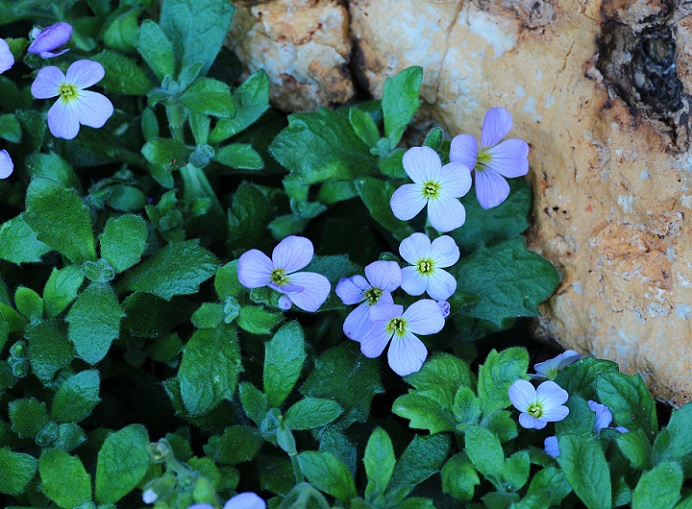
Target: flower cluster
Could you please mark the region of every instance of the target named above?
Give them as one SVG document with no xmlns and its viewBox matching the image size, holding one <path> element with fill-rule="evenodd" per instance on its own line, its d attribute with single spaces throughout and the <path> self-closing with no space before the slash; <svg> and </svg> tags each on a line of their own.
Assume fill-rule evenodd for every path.
<svg viewBox="0 0 692 509">
<path fill-rule="evenodd" d="M 59 98 L 48 111 L 47 119 L 50 132 L 57 138 L 72 139 L 76 137 L 82 124 L 96 129 L 102 127 L 112 115 L 114 110 L 111 101 L 103 95 L 86 89 L 101 81 L 105 75 L 105 70 L 101 64 L 90 60 L 77 60 L 70 65 L 66 74 L 57 66 L 48 66 L 39 70 L 31 88 L 32 95 L 37 99 Z M 43 59 L 50 59 L 64 54 L 70 48 L 63 48 L 69 41 L 72 35 L 72 25 L 62 22 L 42 29 L 35 28 L 30 35 L 33 40 L 26 51 Z M 0 39 L 0 75 L 15 65 L 15 58 L 7 41 Z M 0 180 L 9 177 L 15 168 L 10 155 L 5 149 L 0 149 Z"/>
</svg>

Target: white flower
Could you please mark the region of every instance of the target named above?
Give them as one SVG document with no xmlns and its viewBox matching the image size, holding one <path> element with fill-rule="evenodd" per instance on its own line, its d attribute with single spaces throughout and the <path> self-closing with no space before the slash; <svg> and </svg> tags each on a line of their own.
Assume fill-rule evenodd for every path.
<svg viewBox="0 0 692 509">
<path fill-rule="evenodd" d="M 540 384 L 537 389 L 527 380 L 519 379 L 512 384 L 509 389 L 509 398 L 514 407 L 520 411 L 519 422 L 523 428 L 543 429 L 548 422 L 555 422 L 563 420 L 569 413 L 569 409 L 562 404 L 568 400 L 568 393 L 553 381 L 546 381 Z"/>
<path fill-rule="evenodd" d="M 558 372 L 580 359 L 583 356 L 574 350 L 567 350 L 553 358 L 540 363 L 535 364 L 534 367 L 536 374 L 531 376 L 534 379 L 553 379 L 557 376 Z"/>
<path fill-rule="evenodd" d="M 442 268 L 453 266 L 458 260 L 460 255 L 459 248 L 451 237 L 444 235 L 437 238 L 431 242 L 427 236 L 421 233 L 414 233 L 401 242 L 399 250 L 402 258 L 412 265 L 402 269 L 402 288 L 410 295 L 417 296 L 427 292 L 430 297 L 438 301 L 443 301 L 447 299 L 455 292 L 457 285 L 456 279 Z"/>
</svg>

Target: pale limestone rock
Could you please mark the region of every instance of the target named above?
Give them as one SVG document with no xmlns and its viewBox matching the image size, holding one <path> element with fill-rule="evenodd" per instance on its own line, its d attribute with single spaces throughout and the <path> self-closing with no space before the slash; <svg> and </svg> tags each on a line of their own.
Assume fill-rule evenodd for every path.
<svg viewBox="0 0 692 509">
<path fill-rule="evenodd" d="M 385 78 L 410 65 L 424 66 L 423 115 L 439 121 L 452 135 L 464 132 L 479 134 L 484 114 L 491 106 L 505 106 L 514 116 L 512 136 L 526 139 L 531 144 L 529 177 L 535 189 L 533 248 L 557 264 L 564 278 L 555 296 L 543 307 L 542 328 L 564 346 L 619 362 L 624 371 L 641 373 L 658 398 L 679 404 L 692 400 L 692 232 L 683 217 L 692 213 L 692 152 L 689 148 L 688 105 L 691 60 L 679 57 L 692 53 L 692 24 L 683 12 L 669 12 L 671 2 L 644 0 L 632 1 L 516 0 L 350 0 L 350 10 L 359 76 L 376 96 L 380 96 Z M 671 64 L 675 62 L 671 26 L 677 26 L 679 39 L 678 68 Z M 676 69 L 683 83 L 675 81 Z"/>
<path fill-rule="evenodd" d="M 345 6 L 335 0 L 271 0 L 264 2 L 246 0 L 233 2 L 236 9 L 227 41 L 228 46 L 233 49 L 249 72 L 262 68 L 268 73 L 272 84 L 271 91 L 271 102 L 279 108 L 292 111 L 315 110 L 320 105 L 340 104 L 350 99 L 354 93 L 353 83 L 347 66 L 350 58 L 351 48 L 348 31 L 348 12 Z"/>
</svg>

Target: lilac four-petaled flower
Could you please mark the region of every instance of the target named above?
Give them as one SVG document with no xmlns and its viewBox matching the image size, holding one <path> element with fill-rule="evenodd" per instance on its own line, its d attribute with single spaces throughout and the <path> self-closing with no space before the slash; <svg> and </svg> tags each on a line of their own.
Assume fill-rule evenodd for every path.
<svg viewBox="0 0 692 509">
<path fill-rule="evenodd" d="M 3 39 L 0 39 L 0 74 L 1 74 L 10 69 L 14 65 L 15 61 L 14 57 L 7 42 Z"/>
<path fill-rule="evenodd" d="M 370 313 L 370 319 L 372 323 L 372 330 L 361 340 L 361 351 L 367 357 L 374 358 L 380 356 L 391 339 L 388 353 L 388 362 L 393 371 L 400 375 L 405 376 L 420 370 L 427 356 L 427 349 L 423 343 L 415 334 L 429 335 L 439 332 L 444 326 L 445 320 L 437 303 L 429 299 L 423 299 L 414 303 L 405 310 L 402 305 L 388 304 L 380 304 L 371 308 Z"/>
<path fill-rule="evenodd" d="M 35 98 L 40 99 L 58 98 L 48 113 L 48 125 L 51 132 L 57 138 L 72 139 L 77 136 L 81 125 L 100 129 L 113 114 L 113 106 L 109 99 L 102 94 L 85 89 L 99 82 L 105 75 L 105 70 L 101 64 L 90 60 L 79 60 L 72 63 L 65 74 L 57 67 L 49 66 L 41 69 L 31 87 L 31 92 Z"/>
<path fill-rule="evenodd" d="M 9 154 L 6 150 L 2 149 L 0 152 L 0 179 L 4 179 L 9 177 L 12 173 L 14 168 L 13 162 Z"/>
<path fill-rule="evenodd" d="M 372 330 L 372 323 L 369 319 L 371 307 L 380 304 L 393 304 L 391 293 L 402 284 L 402 272 L 397 262 L 380 260 L 372 263 L 365 267 L 365 277 L 358 275 L 341 279 L 334 290 L 344 304 L 349 305 L 359 304 L 346 318 L 343 325 L 343 330 L 346 336 L 355 341 L 360 341 Z"/>
<path fill-rule="evenodd" d="M 484 119 L 481 134 L 481 145 L 479 150 L 477 140 L 470 134 L 460 134 L 453 138 L 450 149 L 450 160 L 464 165 L 473 170 L 475 175 L 476 196 L 481 206 L 485 209 L 494 207 L 502 203 L 509 194 L 510 188 L 505 179 L 526 175 L 529 169 L 528 158 L 528 145 L 525 141 L 518 139 L 509 139 L 502 141 L 512 128 L 512 120 L 510 112 L 504 108 L 498 107 L 489 110 Z"/>
<path fill-rule="evenodd" d="M 569 409 L 562 404 L 568 400 L 568 393 L 553 381 L 545 381 L 536 388 L 527 380 L 519 379 L 512 384 L 509 389 L 509 398 L 513 406 L 520 411 L 519 422 L 522 427 L 526 428 L 543 429 L 548 422 L 555 422 L 563 420 L 569 413 Z"/>
<path fill-rule="evenodd" d="M 273 250 L 271 259 L 259 250 L 253 248 L 241 255 L 238 264 L 238 278 L 241 284 L 247 288 L 269 287 L 287 296 L 294 305 L 306 311 L 315 312 L 324 302 L 328 296 L 331 286 L 327 278 L 320 274 L 309 272 L 296 272 L 309 264 L 313 257 L 314 251 L 313 245 L 307 238 L 296 236 L 288 236 L 279 243 Z M 281 307 L 285 308 L 285 301 Z"/>
<path fill-rule="evenodd" d="M 402 268 L 402 289 L 410 295 L 417 296 L 427 292 L 430 297 L 439 301 L 445 301 L 455 292 L 457 285 L 456 279 L 444 269 L 453 265 L 457 262 L 460 256 L 459 248 L 452 237 L 445 235 L 440 236 L 431 242 L 427 235 L 417 232 L 402 240 L 399 249 L 401 257 L 411 265 Z"/>
<path fill-rule="evenodd" d="M 579 360 L 583 356 L 574 350 L 567 350 L 551 359 L 535 364 L 534 368 L 537 374 L 531 375 L 532 379 L 538 380 L 549 379 L 554 379 L 561 370 Z"/>
<path fill-rule="evenodd" d="M 458 199 L 468 193 L 472 184 L 469 168 L 456 162 L 442 166 L 439 156 L 431 147 L 412 147 L 403 155 L 403 165 L 406 172 L 413 182 L 399 187 L 393 194 L 390 204 L 394 216 L 401 220 L 407 221 L 413 218 L 427 205 L 428 211 L 428 220 L 431 226 L 440 232 L 447 232 L 458 228 L 464 224 L 466 216 L 464 207 Z"/>
<path fill-rule="evenodd" d="M 27 51 L 30 53 L 38 55 L 44 59 L 54 58 L 68 51 L 70 48 L 58 50 L 66 45 L 71 37 L 72 33 L 72 25 L 62 22 L 47 27 L 42 30 L 37 29 L 31 32 L 34 39 Z"/>
<path fill-rule="evenodd" d="M 266 509 L 266 502 L 253 492 L 245 492 L 236 495 L 227 501 L 223 507 L 223 509 Z M 188 507 L 188 509 L 215 509 L 212 505 L 204 503 L 199 503 Z"/>
</svg>

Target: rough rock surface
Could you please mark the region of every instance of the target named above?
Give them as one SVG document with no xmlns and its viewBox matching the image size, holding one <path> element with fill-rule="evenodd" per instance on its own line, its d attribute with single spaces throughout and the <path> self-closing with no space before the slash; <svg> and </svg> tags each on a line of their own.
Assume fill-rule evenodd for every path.
<svg viewBox="0 0 692 509">
<path fill-rule="evenodd" d="M 345 6 L 336 0 L 272 0 L 263 2 L 255 0 L 233 1 L 236 8 L 227 43 L 238 55 L 249 73 L 264 67 L 272 82 L 272 101 L 275 106 L 289 111 L 315 110 L 320 105 L 342 104 L 354 95 L 354 88 L 348 67 L 351 51 L 348 29 L 348 12 Z"/>
</svg>

